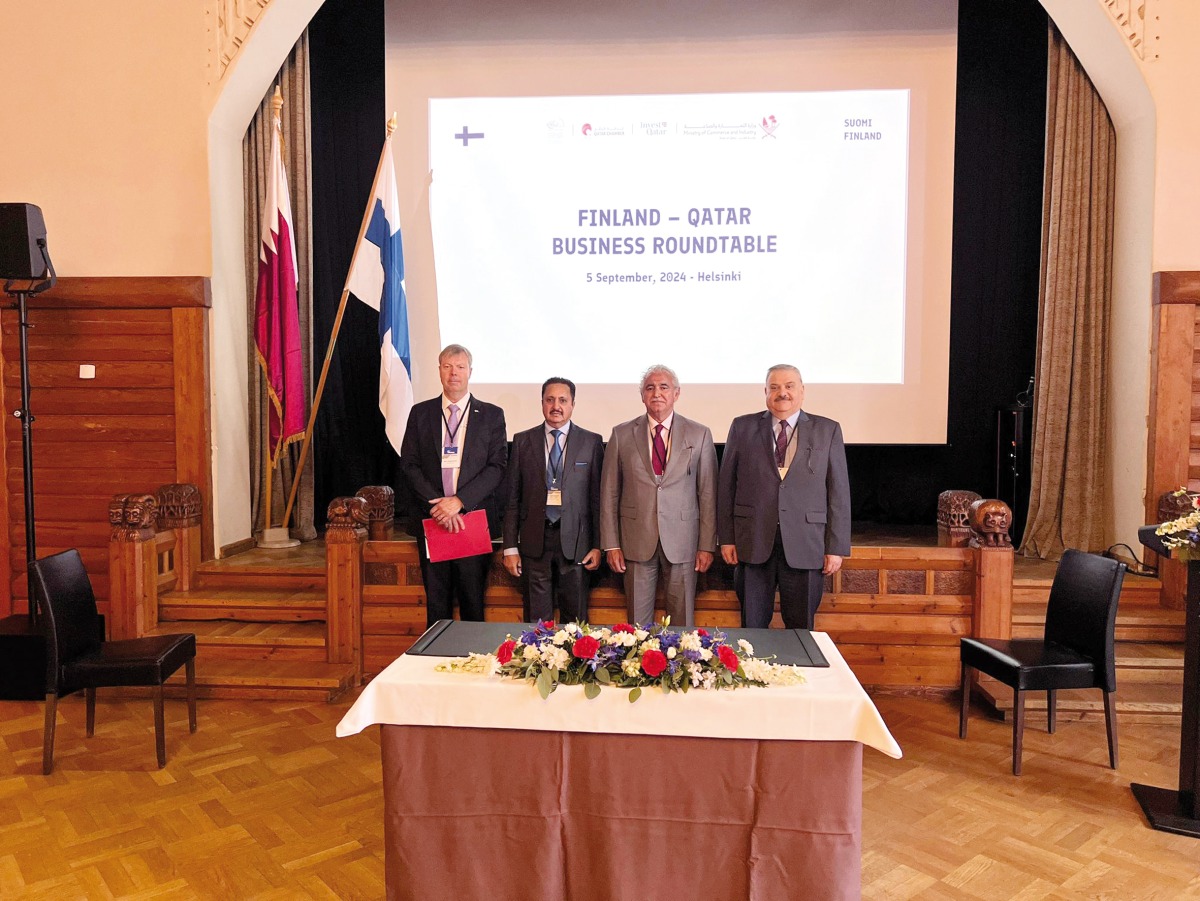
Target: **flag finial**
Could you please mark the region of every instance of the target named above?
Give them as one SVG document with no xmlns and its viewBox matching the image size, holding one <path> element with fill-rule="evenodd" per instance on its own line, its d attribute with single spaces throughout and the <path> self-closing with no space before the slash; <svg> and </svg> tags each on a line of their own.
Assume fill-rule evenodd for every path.
<svg viewBox="0 0 1200 901">
<path fill-rule="evenodd" d="M 271 103 L 272 114 L 275 119 L 281 119 L 281 111 L 284 104 L 280 86 L 276 84 Z"/>
<path fill-rule="evenodd" d="M 398 124 L 398 114 L 394 111 L 387 123 L 387 127 L 386 136 L 390 138 L 396 129 Z"/>
</svg>

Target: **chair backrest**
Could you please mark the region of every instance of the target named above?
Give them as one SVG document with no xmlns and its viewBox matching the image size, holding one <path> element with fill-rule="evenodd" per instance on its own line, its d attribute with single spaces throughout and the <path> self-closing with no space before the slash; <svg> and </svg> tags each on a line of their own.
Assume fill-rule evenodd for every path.
<svg viewBox="0 0 1200 901">
<path fill-rule="evenodd" d="M 1116 614 L 1126 565 L 1104 557 L 1068 549 L 1060 561 L 1052 584 L 1046 618 L 1044 638 L 1046 642 L 1053 642 L 1070 648 L 1092 660 L 1096 667 L 1097 686 L 1109 692 L 1116 689 L 1114 639 Z"/>
<path fill-rule="evenodd" d="M 90 580 L 77 550 L 72 549 L 33 562 L 34 583 L 42 613 L 46 640 L 47 676 L 46 693 L 56 692 L 62 688 L 62 665 L 99 647 L 102 639 L 98 612 Z"/>
</svg>

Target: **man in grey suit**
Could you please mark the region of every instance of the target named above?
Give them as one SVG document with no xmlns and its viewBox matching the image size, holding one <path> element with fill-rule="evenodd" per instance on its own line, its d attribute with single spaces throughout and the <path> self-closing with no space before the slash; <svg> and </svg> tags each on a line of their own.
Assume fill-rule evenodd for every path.
<svg viewBox="0 0 1200 901">
<path fill-rule="evenodd" d="M 597 570 L 600 560 L 599 538 L 600 476 L 602 456 L 601 436 L 572 422 L 576 385 L 566 378 L 549 378 L 542 386 L 543 424 L 515 435 L 508 467 L 509 479 L 503 533 L 504 539 L 503 564 L 512 577 L 524 577 L 524 621 L 529 622 L 553 619 L 556 598 L 561 621 L 586 620 L 589 583 L 584 570 Z"/>
<path fill-rule="evenodd" d="M 719 475 L 718 530 L 724 562 L 739 566 L 737 583 L 745 628 L 768 628 L 772 618 L 776 587 L 780 595 L 780 608 L 785 627 L 811 629 L 823 592 L 824 576 L 837 572 L 850 551 L 850 497 L 845 450 L 840 425 L 833 420 L 803 412 L 804 385 L 797 367 L 780 363 L 768 370 L 765 387 L 767 412 L 738 416 L 730 426 Z"/>
<path fill-rule="evenodd" d="M 649 623 L 653 619 L 657 581 L 661 572 L 666 586 L 666 611 L 674 625 L 692 626 L 697 574 L 710 569 L 716 548 L 716 455 L 710 429 L 673 412 L 680 393 L 679 380 L 670 368 L 658 364 L 647 370 L 641 381 L 641 394 L 647 413 L 614 428 L 606 450 L 602 471 L 601 540 L 611 570 L 623 574 L 628 613 L 632 622 Z"/>
</svg>

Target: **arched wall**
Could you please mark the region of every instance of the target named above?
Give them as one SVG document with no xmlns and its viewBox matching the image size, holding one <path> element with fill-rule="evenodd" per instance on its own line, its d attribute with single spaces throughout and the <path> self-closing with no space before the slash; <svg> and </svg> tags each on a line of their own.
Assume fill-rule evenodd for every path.
<svg viewBox="0 0 1200 901">
<path fill-rule="evenodd" d="M 208 120 L 208 161 L 212 254 L 212 293 L 210 383 L 212 395 L 213 471 L 215 536 L 217 548 L 244 540 L 251 534 L 247 365 L 248 316 L 245 265 L 242 141 L 248 126 L 261 101 L 296 42 L 324 0 L 276 0 L 265 9 L 246 38 L 222 80 Z"/>
</svg>

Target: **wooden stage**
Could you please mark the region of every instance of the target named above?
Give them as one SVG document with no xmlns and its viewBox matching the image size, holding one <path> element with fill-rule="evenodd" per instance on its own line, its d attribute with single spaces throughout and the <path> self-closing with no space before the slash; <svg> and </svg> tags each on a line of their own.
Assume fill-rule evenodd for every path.
<svg viewBox="0 0 1200 901">
<path fill-rule="evenodd" d="M 187 591 L 166 591 L 159 597 L 159 631 L 195 631 L 200 645 L 201 686 L 213 697 L 333 698 L 350 687 L 355 676 L 328 659 L 326 608 L 340 588 L 325 578 L 329 549 L 322 539 L 283 551 L 257 549 L 198 565 L 196 584 Z M 958 689 L 958 637 L 974 633 L 977 602 L 976 550 L 937 547 L 933 529 L 896 527 L 861 531 L 842 572 L 829 580 L 816 627 L 831 634 L 863 685 L 890 691 L 949 694 Z M 1117 625 L 1119 645 L 1118 708 L 1123 716 L 1150 719 L 1179 716 L 1182 657 L 1183 614 L 1161 606 L 1159 580 L 1131 575 L 1126 578 Z M 425 627 L 424 595 L 413 541 L 401 539 L 362 542 L 361 600 L 355 604 L 363 675 L 369 678 L 406 650 Z M 1018 557 L 1011 558 L 1011 629 L 1014 637 L 1040 636 L 1055 563 Z M 728 627 L 740 624 L 731 570 L 719 562 L 699 581 L 696 624 Z M 517 623 L 521 618 L 520 587 L 497 562 L 490 577 L 486 618 Z M 607 625 L 627 618 L 619 579 L 602 570 L 596 579 L 589 609 L 589 620 Z M 1059 705 L 1065 718 L 1092 718 L 1100 714 L 1098 699 L 1064 693 Z M 1003 714 L 1011 705 L 1011 697 L 984 684 L 983 692 Z M 1030 715 L 1037 716 L 1037 702 L 1030 698 Z"/>
</svg>

